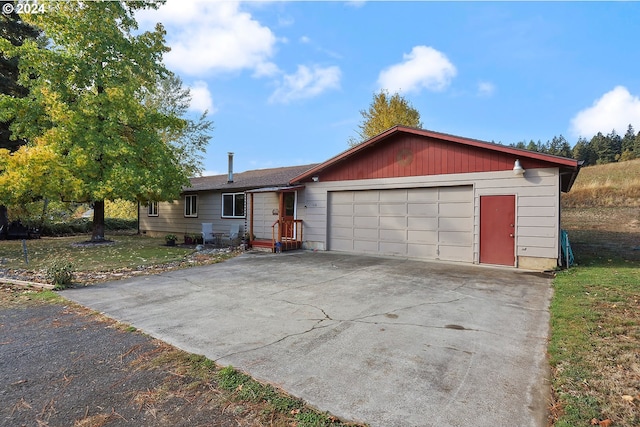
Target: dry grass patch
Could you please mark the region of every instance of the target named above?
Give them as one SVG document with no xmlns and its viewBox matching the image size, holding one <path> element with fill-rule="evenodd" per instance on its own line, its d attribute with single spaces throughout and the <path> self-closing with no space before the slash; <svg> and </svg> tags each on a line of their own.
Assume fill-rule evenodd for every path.
<svg viewBox="0 0 640 427">
<path fill-rule="evenodd" d="M 609 206 L 611 207 L 640 206 L 640 159 L 587 167 L 582 168 L 570 192 L 562 195 L 562 202 L 565 207 Z"/>
</svg>

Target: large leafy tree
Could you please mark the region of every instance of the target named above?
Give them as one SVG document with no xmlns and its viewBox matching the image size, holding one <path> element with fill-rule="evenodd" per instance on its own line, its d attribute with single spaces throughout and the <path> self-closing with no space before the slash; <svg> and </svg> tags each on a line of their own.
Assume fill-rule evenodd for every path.
<svg viewBox="0 0 640 427">
<path fill-rule="evenodd" d="M 5 13 L 0 14 L 0 37 L 4 43 L 9 43 L 13 46 L 21 46 L 25 40 L 36 40 L 41 33 L 38 29 L 25 23 L 15 11 L 9 14 Z M 28 89 L 18 83 L 18 57 L 9 55 L 5 50 L 0 50 L 0 94 L 16 97 L 25 97 L 28 93 Z M 16 150 L 19 146 L 24 145 L 27 141 L 17 138 L 11 138 L 10 125 L 12 121 L 9 120 L 0 122 L 0 148 L 6 149 L 12 151 Z M 0 204 L 0 235 L 6 235 L 8 224 L 7 208 L 4 204 Z M 9 2 L 1 1 L 0 8 L 7 3 L 12 4 L 15 2 Z"/>
<path fill-rule="evenodd" d="M 170 145 L 177 159 L 185 174 L 190 177 L 199 175 L 202 171 L 202 155 L 211 138 L 211 133 L 213 129 L 213 122 L 207 119 L 208 111 L 203 112 L 196 120 L 187 117 L 192 98 L 190 89 L 184 86 L 179 76 L 171 73 L 160 80 L 156 91 L 147 93 L 145 97 L 145 104 L 152 108 L 156 108 L 164 114 L 179 117 L 186 117 L 184 127 L 163 130 L 162 135 L 164 142 Z"/>
<path fill-rule="evenodd" d="M 94 213 L 92 241 L 104 240 L 104 200 L 171 200 L 177 198 L 188 177 L 171 144 L 166 143 L 162 134 L 185 128 L 185 120 L 144 103 L 144 97 L 156 90 L 157 82 L 169 75 L 162 62 L 162 54 L 168 50 L 164 43 L 164 30 L 159 23 L 154 31 L 138 32 L 134 13 L 139 9 L 159 7 L 159 1 L 46 2 L 46 13 L 30 15 L 24 19 L 42 29 L 49 42 L 47 49 L 39 49 L 35 42 L 25 41 L 21 47 L 3 43 L 0 47 L 19 59 L 19 83 L 29 89 L 27 97 L 0 96 L 0 120 L 13 120 L 11 129 L 15 136 L 30 141 L 12 153 L 0 149 L 0 201 L 32 200 L 39 197 L 55 197 L 65 200 L 93 203 Z"/>
<path fill-rule="evenodd" d="M 404 98 L 398 92 L 391 95 L 384 90 L 374 95 L 371 105 L 367 110 L 360 110 L 363 119 L 359 126 L 358 137 L 353 137 L 348 140 L 349 145 L 353 146 L 365 141 L 394 126 L 401 125 L 418 128 L 423 127 L 420 118 L 420 113 Z"/>
</svg>

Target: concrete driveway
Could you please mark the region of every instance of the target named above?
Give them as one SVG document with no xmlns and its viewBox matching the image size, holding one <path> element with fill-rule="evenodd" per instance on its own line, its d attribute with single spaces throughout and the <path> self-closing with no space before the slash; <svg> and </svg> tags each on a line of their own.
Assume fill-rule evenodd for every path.
<svg viewBox="0 0 640 427">
<path fill-rule="evenodd" d="M 470 266 L 320 252 L 297 251 L 280 254 L 246 254 L 219 264 L 64 291 L 63 296 L 132 325 L 172 345 L 247 372 L 256 378 L 277 385 L 320 409 L 346 420 L 364 422 L 374 426 L 545 426 L 548 385 L 545 352 L 548 333 L 548 306 L 552 292 L 549 278 L 534 273 Z"/>
</svg>

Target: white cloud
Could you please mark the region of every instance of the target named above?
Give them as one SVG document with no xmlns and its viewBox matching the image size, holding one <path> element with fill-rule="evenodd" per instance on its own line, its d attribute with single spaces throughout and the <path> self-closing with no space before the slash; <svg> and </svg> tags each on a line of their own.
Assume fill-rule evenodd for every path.
<svg viewBox="0 0 640 427">
<path fill-rule="evenodd" d="M 297 71 L 293 74 L 284 75 L 278 87 L 271 96 L 269 100 L 272 103 L 288 103 L 295 100 L 311 98 L 316 96 L 328 90 L 340 88 L 341 71 L 339 67 L 335 66 L 326 67 L 314 66 L 310 68 L 303 65 L 299 65 Z"/>
<path fill-rule="evenodd" d="M 158 22 L 162 23 L 167 31 L 167 43 L 172 49 L 165 56 L 165 62 L 170 69 L 190 76 L 202 76 L 213 73 L 243 70 L 253 70 L 255 76 L 274 75 L 278 69 L 271 61 L 277 40 L 272 31 L 255 20 L 249 13 L 241 11 L 237 1 L 188 1 L 170 0 L 156 11 L 146 10 L 136 15 L 143 29 Z"/>
<path fill-rule="evenodd" d="M 478 83 L 478 88 L 477 92 L 478 96 L 487 97 L 489 97 L 493 95 L 496 89 L 494 84 L 490 82 L 482 81 Z"/>
<path fill-rule="evenodd" d="M 207 83 L 203 81 L 197 81 L 189 87 L 191 96 L 192 97 L 190 105 L 189 110 L 202 113 L 208 111 L 210 115 L 216 112 L 216 110 L 213 103 L 212 96 L 209 90 Z"/>
<path fill-rule="evenodd" d="M 618 86 L 606 93 L 600 98 L 595 101 L 592 106 L 577 113 L 575 117 L 571 120 L 571 130 L 576 136 L 591 137 L 598 132 L 608 133 L 614 128 L 620 135 L 625 132 L 630 123 L 635 128 L 640 128 L 640 98 L 631 94 L 625 86 Z"/>
<path fill-rule="evenodd" d="M 393 92 L 418 92 L 424 89 L 435 91 L 443 90 L 448 86 L 457 72 L 455 67 L 444 54 L 429 46 L 415 46 L 409 54 L 403 54 L 403 62 L 391 66 L 381 71 L 379 75 L 378 82 L 380 88 Z"/>
</svg>

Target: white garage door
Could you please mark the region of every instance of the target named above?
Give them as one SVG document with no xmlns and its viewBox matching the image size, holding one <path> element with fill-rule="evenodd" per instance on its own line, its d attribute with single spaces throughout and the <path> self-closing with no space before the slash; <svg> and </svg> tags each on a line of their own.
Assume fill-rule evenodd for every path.
<svg viewBox="0 0 640 427">
<path fill-rule="evenodd" d="M 431 259 L 473 262 L 473 191 L 471 186 L 452 187 L 329 192 L 329 250 L 402 256 Z"/>
</svg>

